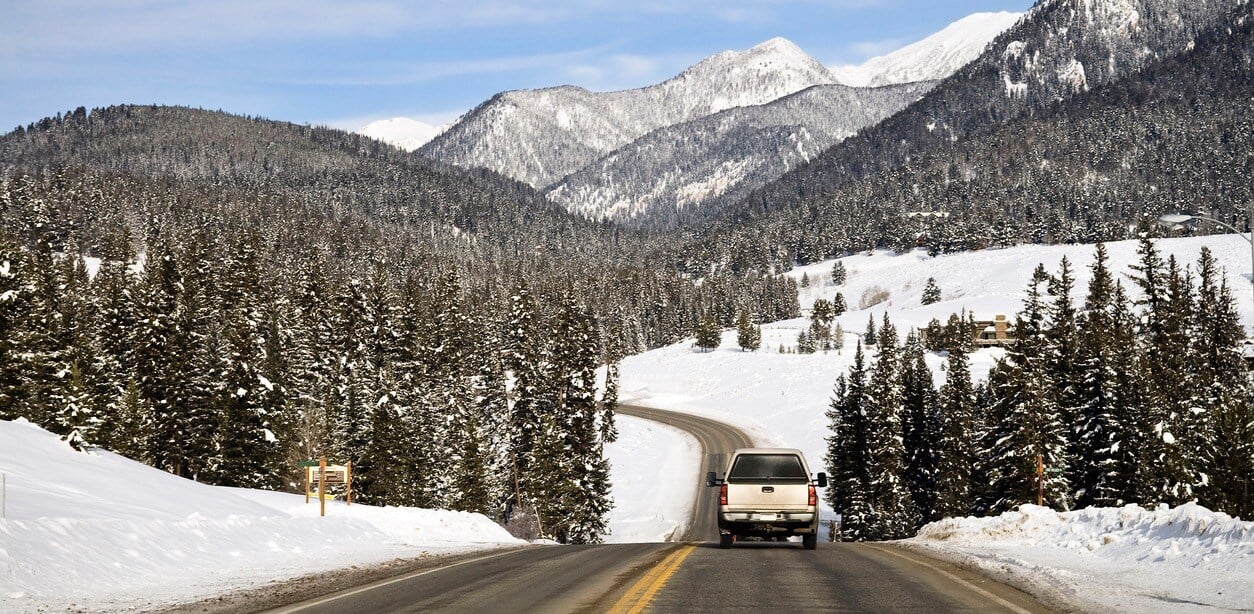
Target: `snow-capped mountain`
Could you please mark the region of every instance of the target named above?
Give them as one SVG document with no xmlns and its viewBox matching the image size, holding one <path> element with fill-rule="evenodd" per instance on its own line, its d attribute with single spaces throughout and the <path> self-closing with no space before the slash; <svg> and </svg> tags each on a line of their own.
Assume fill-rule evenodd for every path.
<svg viewBox="0 0 1254 614">
<path fill-rule="evenodd" d="M 414 151 L 434 138 L 444 129 L 419 121 L 404 117 L 398 117 L 371 122 L 356 131 L 359 134 L 388 143 L 406 151 Z"/>
<path fill-rule="evenodd" d="M 658 128 L 710 115 L 734 107 L 762 104 L 815 85 L 836 83 L 836 79 L 827 68 L 786 39 L 774 38 L 744 51 L 725 51 L 705 59 L 664 83 L 639 89 L 600 93 L 573 86 L 503 92 L 482 104 L 420 150 L 424 155 L 459 166 L 488 168 L 538 187 L 547 186 L 614 150 Z"/>
<path fill-rule="evenodd" d="M 637 224 L 664 224 L 682 218 L 691 219 L 721 201 L 735 200 L 858 131 L 898 111 L 930 90 L 935 81 L 874 88 L 858 88 L 841 85 L 818 85 L 762 105 L 739 107 L 654 131 L 618 149 L 560 181 L 547 193 L 551 200 L 587 217 Z"/>
<path fill-rule="evenodd" d="M 1042 111 L 1080 94 L 1125 78 L 1155 62 L 1191 49 L 1199 36 L 1234 19 L 1234 14 L 1248 10 L 1250 0 L 1042 0 L 1005 32 L 998 35 L 975 60 L 962 67 L 916 103 L 880 123 L 840 143 L 756 192 L 751 202 L 748 198 L 729 208 L 729 215 L 749 216 L 768 208 L 772 211 L 799 210 L 805 202 L 831 202 L 836 193 L 867 178 L 890 171 L 922 156 L 1016 119 Z"/>
<path fill-rule="evenodd" d="M 954 22 L 938 32 L 886 55 L 870 58 L 860 65 L 833 67 L 832 71 L 842 83 L 855 86 L 875 86 L 945 78 L 976 58 L 995 37 L 1015 24 L 1023 14 L 1012 12 L 986 12 L 973 14 Z"/>
</svg>

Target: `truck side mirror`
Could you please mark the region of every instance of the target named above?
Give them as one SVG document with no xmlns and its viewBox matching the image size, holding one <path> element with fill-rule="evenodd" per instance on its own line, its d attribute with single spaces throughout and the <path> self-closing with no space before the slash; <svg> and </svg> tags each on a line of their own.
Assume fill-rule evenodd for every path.
<svg viewBox="0 0 1254 614">
<path fill-rule="evenodd" d="M 817 487 L 824 488 L 828 486 L 827 475 L 822 472 L 818 472 L 816 476 Z"/>
<path fill-rule="evenodd" d="M 716 474 L 713 470 L 706 473 L 706 487 L 712 487 L 718 485 L 717 482 Z"/>
</svg>

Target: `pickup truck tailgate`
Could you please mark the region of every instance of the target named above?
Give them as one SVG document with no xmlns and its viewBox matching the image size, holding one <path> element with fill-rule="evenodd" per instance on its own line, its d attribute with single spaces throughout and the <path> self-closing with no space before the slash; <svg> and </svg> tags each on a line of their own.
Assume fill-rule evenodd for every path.
<svg viewBox="0 0 1254 614">
<path fill-rule="evenodd" d="M 756 483 L 752 484 L 728 484 L 728 511 L 736 511 L 740 509 L 755 510 L 804 510 L 808 508 L 808 499 L 809 495 L 808 484 L 769 484 Z"/>
</svg>

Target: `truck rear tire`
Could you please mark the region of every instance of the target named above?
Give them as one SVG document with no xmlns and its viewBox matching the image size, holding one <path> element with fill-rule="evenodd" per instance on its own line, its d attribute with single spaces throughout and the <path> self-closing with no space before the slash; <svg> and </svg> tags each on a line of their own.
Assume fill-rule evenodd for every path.
<svg viewBox="0 0 1254 614">
<path fill-rule="evenodd" d="M 815 550 L 817 546 L 817 534 L 813 533 L 802 535 L 802 540 L 803 548 L 807 550 Z"/>
<path fill-rule="evenodd" d="M 720 540 L 719 545 L 720 549 L 730 549 L 732 545 L 734 540 L 734 536 L 730 534 L 720 534 Z"/>
</svg>

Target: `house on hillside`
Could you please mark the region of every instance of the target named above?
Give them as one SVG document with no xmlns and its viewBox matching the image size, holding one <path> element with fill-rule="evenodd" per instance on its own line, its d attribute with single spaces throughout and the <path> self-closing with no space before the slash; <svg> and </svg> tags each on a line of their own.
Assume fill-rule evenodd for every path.
<svg viewBox="0 0 1254 614">
<path fill-rule="evenodd" d="M 974 320 L 974 342 L 979 347 L 1012 345 L 1015 341 L 1006 316 L 1002 314 L 997 314 L 990 320 Z"/>
</svg>

